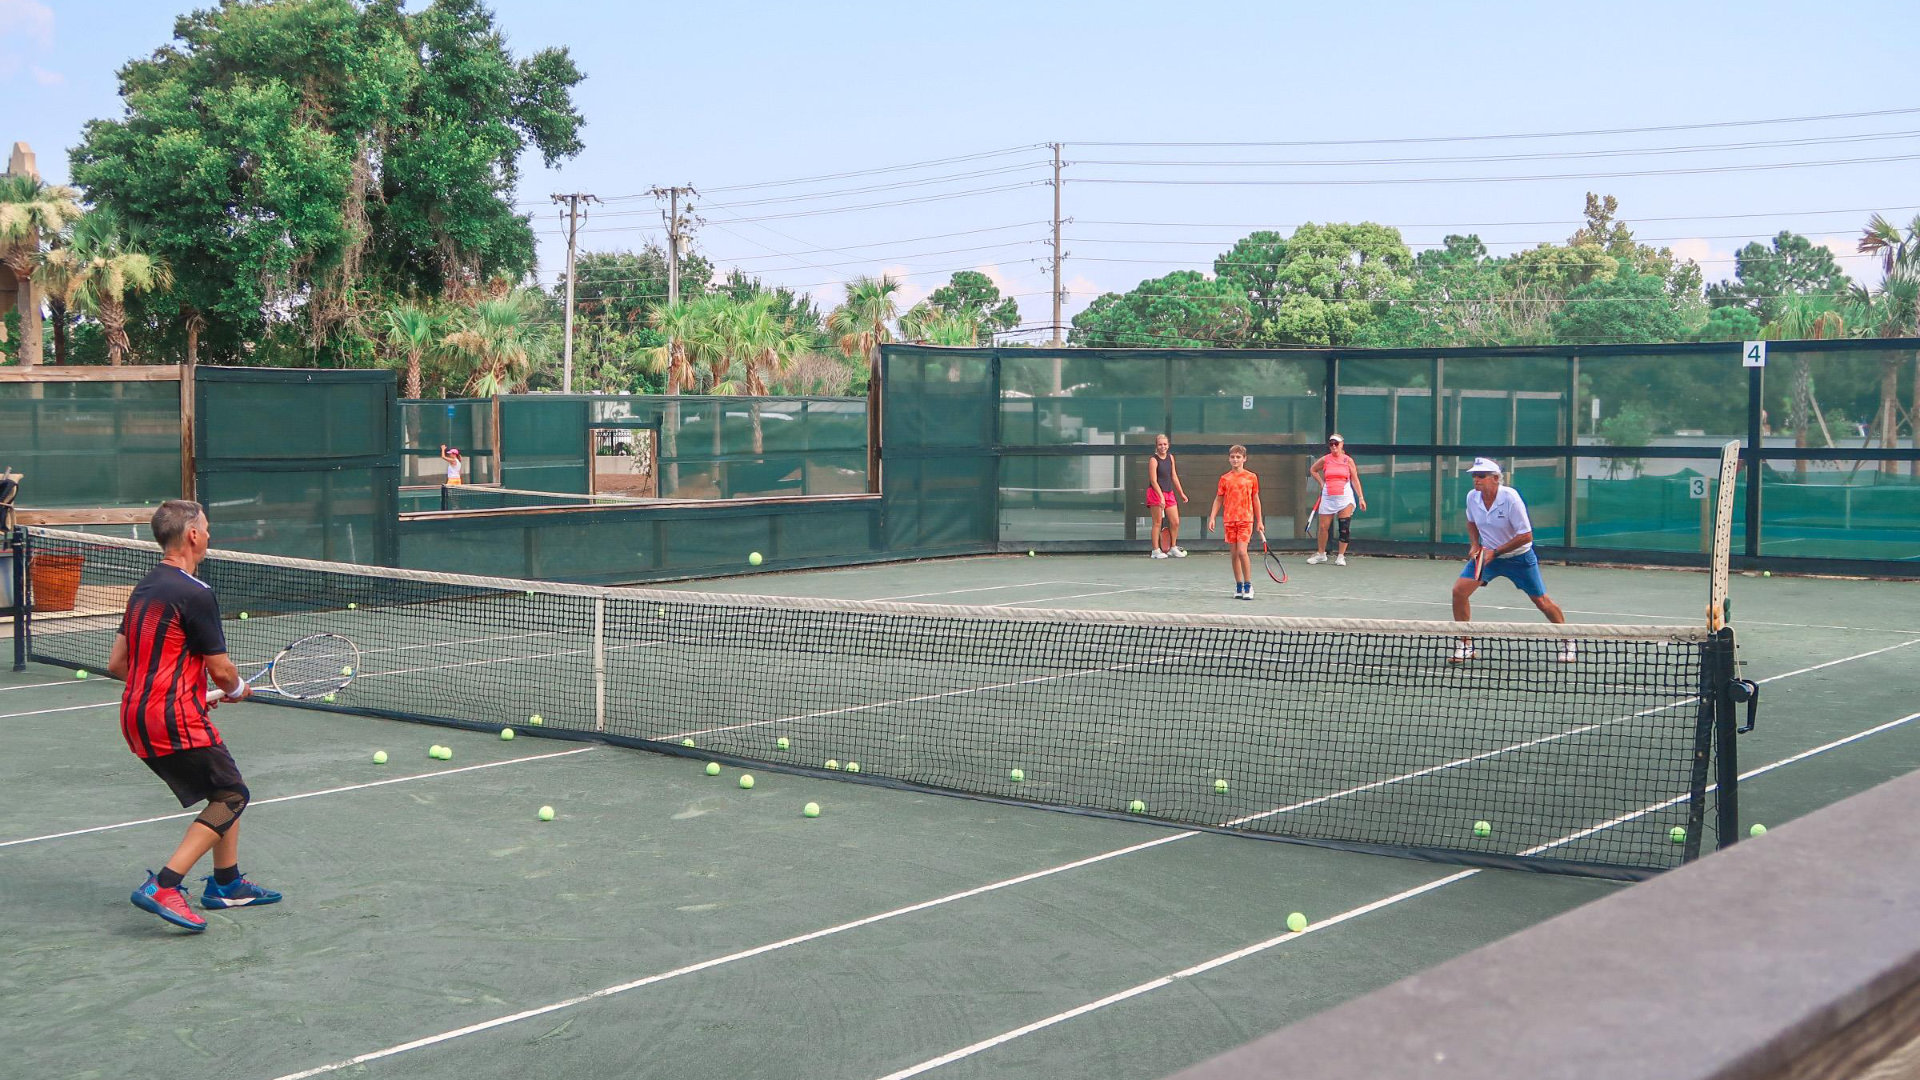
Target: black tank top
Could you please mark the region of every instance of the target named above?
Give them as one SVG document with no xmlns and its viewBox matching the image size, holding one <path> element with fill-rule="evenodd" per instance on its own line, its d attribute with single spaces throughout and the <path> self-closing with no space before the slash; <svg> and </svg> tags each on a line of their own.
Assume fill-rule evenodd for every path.
<svg viewBox="0 0 1920 1080">
<path fill-rule="evenodd" d="M 1165 458 L 1155 456 L 1153 460 L 1158 487 L 1164 492 L 1172 492 L 1174 488 L 1174 472 L 1173 457 L 1170 452 Z"/>
</svg>

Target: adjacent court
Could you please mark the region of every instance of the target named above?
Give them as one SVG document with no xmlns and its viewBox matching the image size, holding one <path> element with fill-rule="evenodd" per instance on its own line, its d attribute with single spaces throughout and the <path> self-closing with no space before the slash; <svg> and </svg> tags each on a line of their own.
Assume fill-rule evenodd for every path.
<svg viewBox="0 0 1920 1080">
<path fill-rule="evenodd" d="M 483 645 L 464 612 L 422 639 L 361 641 L 365 678 L 326 711 L 247 703 L 215 716 L 254 788 L 245 869 L 286 902 L 259 910 L 210 913 L 204 936 L 181 938 L 125 901 L 142 870 L 164 856 L 186 818 L 126 751 L 112 720 L 118 685 L 61 664 L 0 677 L 0 718 L 20 750 L 1 765 L 17 795 L 0 819 L 0 895 L 22 923 L 5 947 L 22 1076 L 127 1075 L 137 1069 L 242 1070 L 265 1076 L 1157 1077 L 1626 886 L 1587 877 L 1451 864 L 1207 832 L 1126 813 L 1129 789 L 1077 814 L 996 800 L 1023 796 L 984 789 L 987 799 L 849 779 L 680 722 L 698 692 L 648 682 L 621 646 L 704 635 L 696 682 L 770 710 L 784 682 L 800 705 L 759 716 L 707 698 L 713 729 L 832 711 L 781 726 L 792 749 L 856 737 L 860 714 L 824 700 L 887 675 L 950 693 L 908 655 L 896 669 L 875 637 L 871 652 L 840 636 L 770 672 L 754 664 L 756 632 L 770 638 L 812 625 L 742 603 L 660 601 L 611 617 L 589 590 L 541 586 L 542 628 L 493 610 Z M 1906 676 L 1920 633 L 1910 583 L 1739 576 L 1732 583 L 1743 676 L 1761 682 L 1759 729 L 1739 738 L 1741 824 L 1777 825 L 1920 765 Z M 723 588 L 763 596 L 1023 609 L 1420 620 L 1443 617 L 1456 564 L 1356 557 L 1344 568 L 1295 566 L 1286 586 L 1260 582 L 1254 605 L 1234 602 L 1223 555 L 991 557 L 759 576 Z M 1156 698 L 1284 715 L 1268 732 L 1323 729 L 1347 741 L 1277 745 L 1271 758 L 1195 762 L 1194 778 L 1235 769 L 1228 800 L 1283 784 L 1316 754 L 1358 760 L 1430 720 L 1410 704 L 1388 718 L 1338 709 L 1382 674 L 1366 650 L 1317 641 L 1339 663 L 1313 667 L 1314 699 L 1336 710 L 1287 715 L 1287 685 L 1219 701 L 1135 677 L 1102 675 L 1091 720 L 1139 731 L 1156 718 Z M 1702 622 L 1705 575 L 1548 566 L 1547 585 L 1575 623 L 1694 627 Z M 232 564 L 226 624 L 243 669 L 285 645 L 284 620 L 349 628 L 378 614 L 375 593 L 290 604 L 285 567 L 246 600 L 245 563 Z M 1483 766 L 1447 767 L 1463 786 L 1422 827 L 1470 848 L 1475 782 L 1505 782 Z M 1018 720 L 970 682 L 936 716 L 960 739 Z M 434 610 L 530 600 L 408 581 L 410 625 Z M 931 753 L 918 735 L 853 744 L 880 781 Z M 36 621 L 36 651 L 93 648 L 101 638 L 87 615 Z M 1448 708 L 1496 665 L 1465 674 L 1412 662 L 1428 698 Z M 431 726 L 349 712 L 356 691 L 380 712 L 473 712 L 463 727 Z M 1545 801 L 1603 784 L 1539 767 L 1522 771 Z M 1523 595 L 1484 590 L 1476 616 L 1537 620 Z M 1554 693 L 1615 707 L 1613 684 L 1577 692 L 1581 663 Z M 1417 749 L 1443 765 L 1471 749 L 1441 742 L 1430 728 Z M 1390 818 L 1359 807 L 1330 821 L 1361 831 Z M 957 746 L 959 760 L 1006 764 L 1006 748 Z M 655 753 L 597 740 L 620 733 L 677 752 Z M 1011 617 L 1012 632 L 1062 623 Z M 429 760 L 429 744 L 453 750 L 451 761 Z M 1304 913 L 1309 927 L 1287 932 L 1287 915 Z"/>
</svg>

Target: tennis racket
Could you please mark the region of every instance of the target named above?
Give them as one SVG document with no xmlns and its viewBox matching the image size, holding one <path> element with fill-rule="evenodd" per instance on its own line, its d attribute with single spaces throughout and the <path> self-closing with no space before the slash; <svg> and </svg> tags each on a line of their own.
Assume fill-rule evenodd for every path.
<svg viewBox="0 0 1920 1080">
<path fill-rule="evenodd" d="M 1269 577 L 1277 584 L 1285 584 L 1288 580 L 1288 575 L 1277 553 L 1270 550 L 1263 532 L 1262 539 L 1263 565 Z"/>
<path fill-rule="evenodd" d="M 1310 538 L 1315 537 L 1317 533 L 1317 521 L 1319 514 L 1320 499 L 1317 497 L 1307 516 L 1304 527 L 1304 534 Z"/>
<path fill-rule="evenodd" d="M 354 642 L 340 635 L 323 632 L 300 639 L 285 648 L 244 683 L 255 692 L 269 692 L 294 700 L 310 700 L 324 697 L 344 689 L 353 681 L 359 669 L 360 653 Z M 226 696 L 223 690 L 216 688 L 208 694 L 208 702 L 219 701 Z M 267 686 L 258 685 L 262 679 L 267 679 Z"/>
</svg>

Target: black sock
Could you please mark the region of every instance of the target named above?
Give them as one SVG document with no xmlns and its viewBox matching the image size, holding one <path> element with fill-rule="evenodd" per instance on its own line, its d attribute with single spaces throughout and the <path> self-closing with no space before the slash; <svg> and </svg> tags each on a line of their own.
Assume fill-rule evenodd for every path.
<svg viewBox="0 0 1920 1080">
<path fill-rule="evenodd" d="M 164 867 L 157 875 L 157 884 L 159 888 L 166 889 L 178 888 L 183 880 L 183 875 L 168 868 Z"/>
<path fill-rule="evenodd" d="M 214 879 L 217 884 L 223 886 L 230 885 L 242 877 L 237 864 L 230 867 L 214 867 Z"/>
</svg>

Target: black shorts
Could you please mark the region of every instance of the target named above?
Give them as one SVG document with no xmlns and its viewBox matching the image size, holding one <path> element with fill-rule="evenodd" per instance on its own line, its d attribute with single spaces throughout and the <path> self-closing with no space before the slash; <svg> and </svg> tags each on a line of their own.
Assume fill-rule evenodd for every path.
<svg viewBox="0 0 1920 1080">
<path fill-rule="evenodd" d="M 208 800 L 215 791 L 228 790 L 247 794 L 247 789 L 236 763 L 222 742 L 211 747 L 196 748 L 156 757 L 142 759 L 155 774 L 165 781 L 184 807 Z"/>
</svg>

